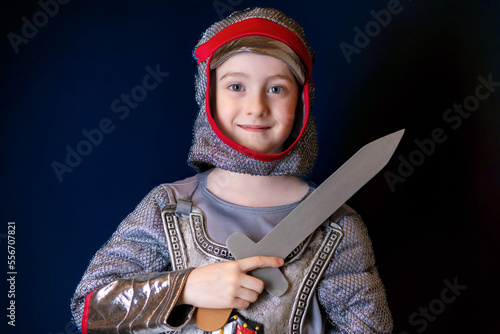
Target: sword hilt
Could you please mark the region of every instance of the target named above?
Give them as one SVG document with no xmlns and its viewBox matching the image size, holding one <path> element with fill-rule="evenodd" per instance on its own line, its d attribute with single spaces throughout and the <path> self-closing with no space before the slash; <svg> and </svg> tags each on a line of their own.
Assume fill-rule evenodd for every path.
<svg viewBox="0 0 500 334">
<path fill-rule="evenodd" d="M 199 328 L 205 331 L 210 332 L 220 329 L 225 325 L 233 309 L 216 309 L 198 308 L 194 315 L 194 321 Z M 248 273 L 263 281 L 266 289 L 272 296 L 282 296 L 288 289 L 288 282 L 279 269 L 275 267 L 267 267 L 263 268 L 258 268 Z M 237 260 L 253 256 L 273 256 L 271 255 L 264 255 L 261 248 L 244 234 L 238 232 L 230 236 L 227 241 L 227 246 L 233 255 Z"/>
<path fill-rule="evenodd" d="M 235 258 L 239 260 L 240 259 L 256 256 L 277 256 L 269 253 L 268 250 L 255 243 L 245 235 L 242 233 L 238 232 L 231 235 L 227 240 L 226 244 L 229 249 Z M 279 297 L 285 293 L 288 289 L 288 282 L 279 269 L 272 267 L 268 267 L 264 268 L 259 268 L 250 272 L 251 275 L 262 280 L 265 284 L 265 288 L 271 295 Z"/>
</svg>

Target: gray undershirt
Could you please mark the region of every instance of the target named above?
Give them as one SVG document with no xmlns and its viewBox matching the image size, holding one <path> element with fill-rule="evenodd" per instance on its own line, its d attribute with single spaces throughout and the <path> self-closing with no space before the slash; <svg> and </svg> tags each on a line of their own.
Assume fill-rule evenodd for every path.
<svg viewBox="0 0 500 334">
<path fill-rule="evenodd" d="M 225 245 L 227 238 L 235 232 L 239 232 L 243 233 L 255 242 L 259 241 L 296 207 L 301 201 L 285 205 L 270 207 L 249 207 L 232 204 L 217 197 L 207 189 L 207 177 L 211 170 L 196 175 L 198 183 L 197 187 L 192 196 L 193 205 L 201 209 L 207 218 L 206 225 L 208 237 L 213 241 L 220 244 Z M 314 294 L 304 322 L 303 333 L 324 333 L 324 319 L 322 318 L 316 294 Z M 308 196 L 314 189 L 311 185 L 310 190 L 304 198 Z M 183 187 L 176 187 L 181 194 Z M 182 181 L 176 184 L 181 185 Z M 191 179 L 189 182 L 195 181 Z M 190 194 L 182 194 L 189 196 Z"/>
</svg>

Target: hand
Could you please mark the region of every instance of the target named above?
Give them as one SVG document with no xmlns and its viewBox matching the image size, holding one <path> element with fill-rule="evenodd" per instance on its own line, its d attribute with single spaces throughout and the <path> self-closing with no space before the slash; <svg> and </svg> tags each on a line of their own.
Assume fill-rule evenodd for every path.
<svg viewBox="0 0 500 334">
<path fill-rule="evenodd" d="M 258 296 L 264 290 L 264 284 L 261 280 L 247 274 L 247 272 L 258 268 L 269 267 L 278 267 L 282 266 L 284 262 L 282 258 L 272 257 L 257 256 L 244 259 L 228 262 L 217 263 L 204 266 L 193 270 L 189 275 L 183 290 L 177 304 L 188 304 L 197 307 L 216 309 L 226 309 L 233 308 L 242 310 L 248 308 L 251 303 L 257 300 Z"/>
</svg>

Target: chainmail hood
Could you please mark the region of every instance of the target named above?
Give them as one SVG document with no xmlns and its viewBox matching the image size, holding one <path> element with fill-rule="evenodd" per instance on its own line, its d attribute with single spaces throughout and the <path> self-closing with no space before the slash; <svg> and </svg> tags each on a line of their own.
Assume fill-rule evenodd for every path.
<svg viewBox="0 0 500 334">
<path fill-rule="evenodd" d="M 229 171 L 253 175 L 269 176 L 274 175 L 294 175 L 299 176 L 309 174 L 315 162 L 317 153 L 317 136 L 315 123 L 310 108 L 314 100 L 315 91 L 312 79 L 312 67 L 315 57 L 314 52 L 307 41 L 303 30 L 296 22 L 279 11 L 267 8 L 256 8 L 235 12 L 228 17 L 214 24 L 206 30 L 195 47 L 194 56 L 198 64 L 198 70 L 195 78 L 196 98 L 199 107 L 199 111 L 194 127 L 194 137 L 188 160 L 189 164 L 201 172 L 211 168 L 216 167 Z M 305 70 L 305 80 L 301 88 L 302 96 L 297 116 L 297 124 L 286 143 L 283 152 L 276 154 L 264 154 L 249 149 L 235 142 L 222 133 L 218 128 L 210 111 L 210 63 L 215 51 L 228 42 L 245 36 L 262 36 L 282 42 L 289 46 L 298 56 Z"/>
</svg>

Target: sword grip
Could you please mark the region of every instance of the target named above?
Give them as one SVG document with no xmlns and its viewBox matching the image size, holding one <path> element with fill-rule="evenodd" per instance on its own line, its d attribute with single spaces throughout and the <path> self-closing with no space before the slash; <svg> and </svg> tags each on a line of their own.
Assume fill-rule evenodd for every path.
<svg viewBox="0 0 500 334">
<path fill-rule="evenodd" d="M 288 282 L 279 269 L 274 267 L 267 267 L 265 268 L 259 268 L 249 272 L 252 276 L 260 279 L 264 282 L 266 291 L 272 295 L 278 297 L 282 295 L 287 291 L 289 286 Z"/>
<path fill-rule="evenodd" d="M 258 245 L 245 235 L 239 232 L 238 232 L 231 235 L 228 239 L 226 243 L 233 256 L 237 259 L 241 259 L 256 256 L 275 256 L 266 246 Z M 265 284 L 265 288 L 271 295 L 279 297 L 285 293 L 288 289 L 288 282 L 279 269 L 279 268 L 268 267 L 266 268 L 259 268 L 249 272 L 249 274 L 262 280 Z"/>
<path fill-rule="evenodd" d="M 226 323 L 233 309 L 216 309 L 198 308 L 195 312 L 193 318 L 196 325 L 201 329 L 208 332 L 216 331 L 223 327 Z M 264 282 L 266 290 L 272 295 L 278 297 L 284 294 L 288 289 L 288 282 L 279 269 L 280 268 L 268 267 L 264 268 L 258 268 L 248 273 L 253 276 L 260 279 Z M 235 233 L 228 238 L 227 245 L 233 256 L 237 259 L 247 258 L 248 257 L 262 255 L 262 250 L 250 239 L 242 233 Z"/>
</svg>

